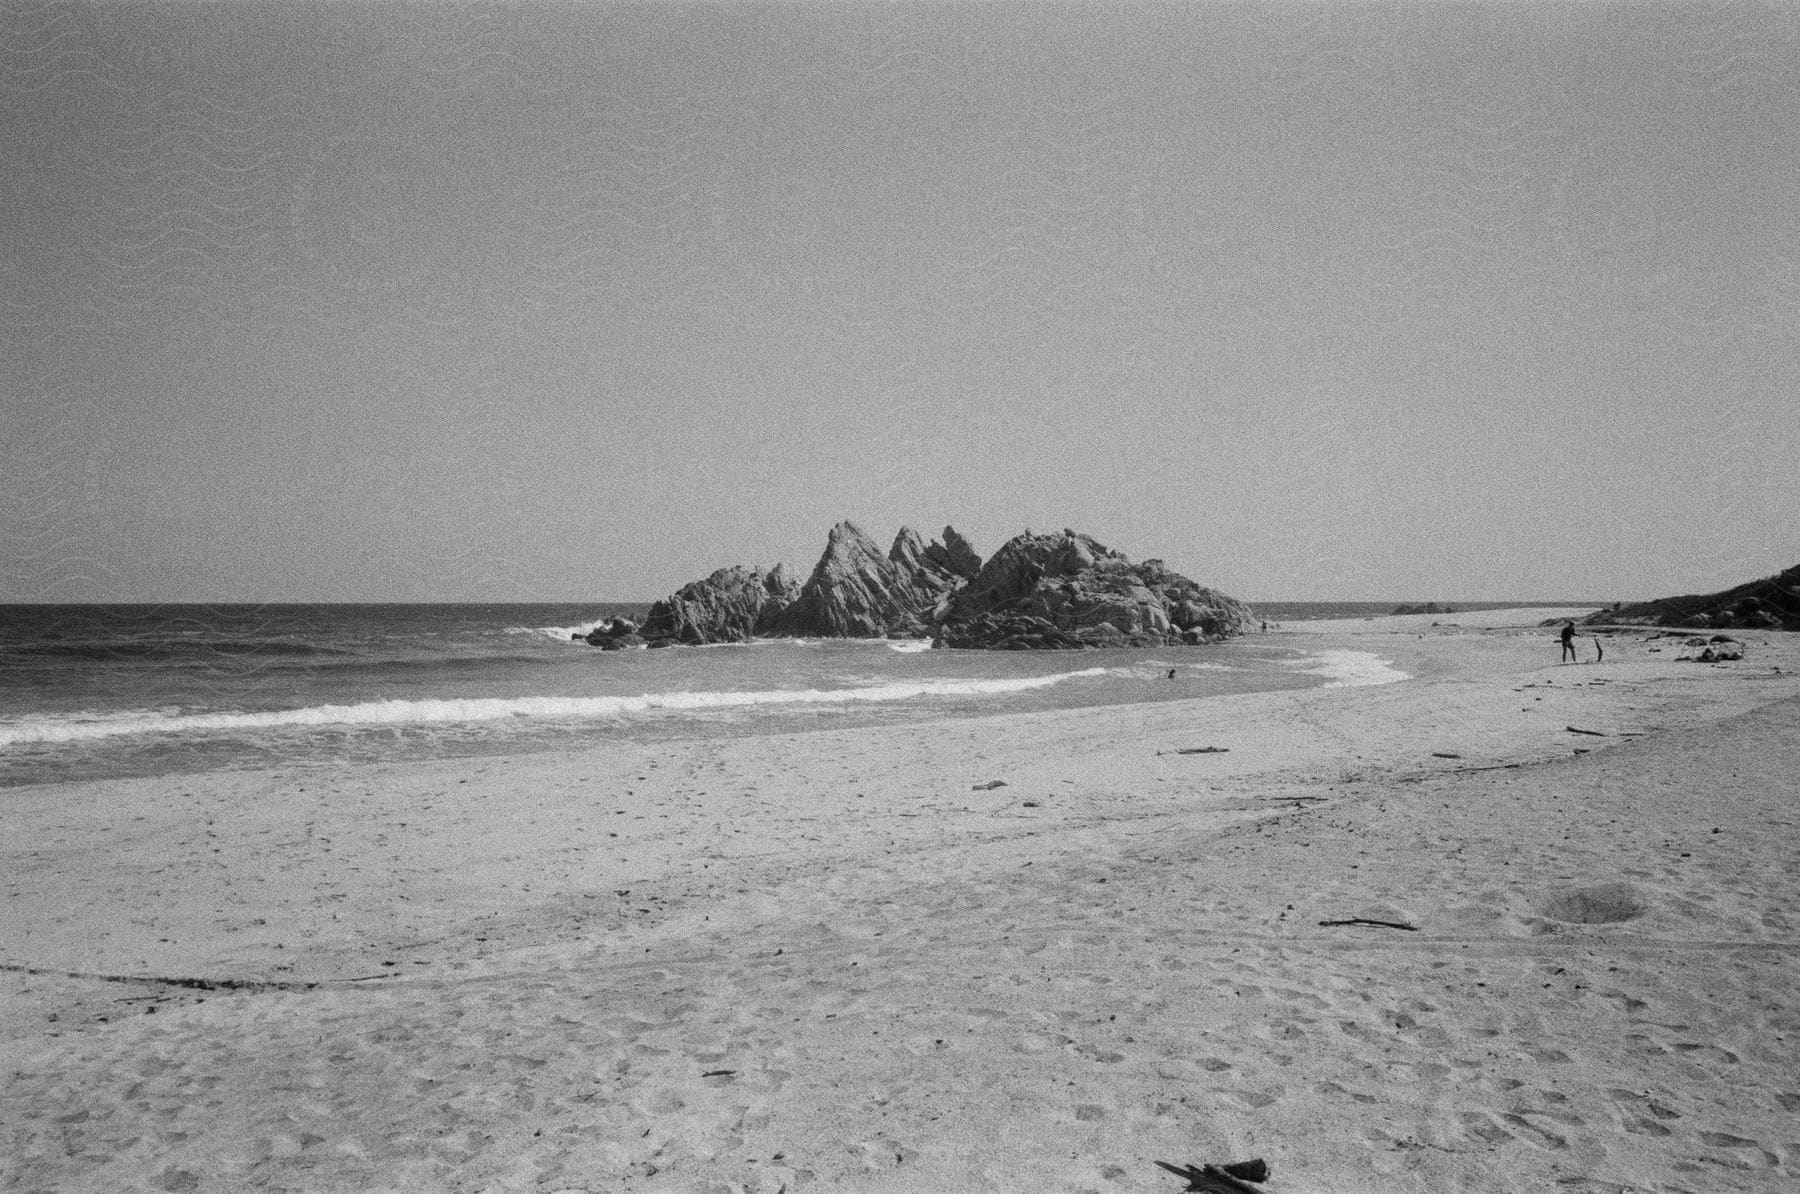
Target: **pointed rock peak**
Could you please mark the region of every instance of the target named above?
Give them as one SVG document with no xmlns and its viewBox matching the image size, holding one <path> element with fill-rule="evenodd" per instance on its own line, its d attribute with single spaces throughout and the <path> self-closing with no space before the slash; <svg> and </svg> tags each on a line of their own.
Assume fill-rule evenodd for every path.
<svg viewBox="0 0 1800 1194">
<path fill-rule="evenodd" d="M 891 577 L 896 568 L 872 538 L 853 523 L 846 520 L 832 527 L 824 550 L 804 586 L 807 593 L 815 593 L 838 586 L 847 577 L 869 571 L 878 576 Z"/>
<path fill-rule="evenodd" d="M 946 525 L 943 531 L 942 543 L 934 542 L 925 549 L 925 556 L 931 563 L 954 576 L 971 579 L 979 573 L 983 562 L 967 539 L 956 531 L 952 526 Z"/>
<path fill-rule="evenodd" d="M 888 560 L 910 570 L 916 570 L 926 565 L 926 547 L 922 539 L 912 528 L 903 526 L 897 535 L 888 553 Z"/>
<path fill-rule="evenodd" d="M 829 534 L 824 555 L 828 558 L 856 555 L 885 558 L 875 540 L 853 522 L 846 520 L 834 526 Z"/>
<path fill-rule="evenodd" d="M 786 593 L 790 590 L 798 590 L 799 582 L 789 578 L 784 564 L 778 562 L 764 575 L 763 580 L 765 589 L 772 594 L 781 594 Z"/>
</svg>

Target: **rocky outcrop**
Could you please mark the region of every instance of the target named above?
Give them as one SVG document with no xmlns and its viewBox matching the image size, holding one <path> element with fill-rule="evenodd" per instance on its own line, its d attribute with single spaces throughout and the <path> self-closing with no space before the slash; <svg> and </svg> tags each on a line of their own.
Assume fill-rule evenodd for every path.
<svg viewBox="0 0 1800 1194">
<path fill-rule="evenodd" d="M 629 618 L 617 617 L 604 626 L 598 626 L 587 634 L 573 636 L 585 639 L 589 644 L 609 650 L 616 650 L 647 645 L 647 640 L 640 635 L 638 625 Z"/>
<path fill-rule="evenodd" d="M 775 621 L 799 596 L 799 588 L 778 564 L 770 571 L 739 566 L 720 569 L 701 581 L 693 582 L 652 606 L 639 633 L 650 646 L 739 642 L 772 633 Z"/>
<path fill-rule="evenodd" d="M 938 641 L 945 646 L 991 648 L 1092 646 L 1142 646 L 1209 641 L 1248 631 L 1254 619 L 1249 607 L 1165 568 L 1159 559 L 1137 564 L 1088 536 L 1067 529 L 1059 535 L 1020 535 L 1002 546 L 953 599 L 939 627 Z"/>
<path fill-rule="evenodd" d="M 986 649 L 1059 649 L 1204 643 L 1244 632 L 1253 624 L 1249 607 L 1168 569 L 1156 558 L 1137 563 L 1091 538 L 1070 530 L 1054 535 L 1021 535 L 1008 542 L 984 564 L 964 537 L 946 526 L 942 541 L 925 542 L 911 528 L 902 528 L 888 551 L 848 520 L 832 528 L 822 556 L 803 586 L 788 579 L 779 566 L 768 572 L 737 567 L 720 570 L 653 605 L 641 629 L 615 624 L 587 636 L 597 646 L 700 644 L 743 641 L 756 636 L 850 637 L 930 637 L 939 646 Z"/>
<path fill-rule="evenodd" d="M 927 546 L 911 528 L 902 528 L 886 555 L 869 535 L 847 520 L 831 529 L 824 553 L 796 599 L 773 621 L 773 632 L 782 635 L 862 638 L 879 637 L 921 637 L 928 634 L 946 597 L 965 580 L 932 560 L 931 547 L 946 551 L 939 543 Z"/>
<path fill-rule="evenodd" d="M 1778 574 L 1713 594 L 1671 597 L 1599 611 L 1583 620 L 1590 625 L 1645 625 L 1715 629 L 1775 629 L 1800 630 L 1800 564 Z"/>
<path fill-rule="evenodd" d="M 1697 654 L 1676 656 L 1677 661 L 1693 661 L 1706 663 L 1742 660 L 1744 656 L 1744 643 L 1724 635 L 1715 635 L 1710 638 L 1694 637 L 1685 641 L 1687 646 L 1701 648 Z"/>
</svg>

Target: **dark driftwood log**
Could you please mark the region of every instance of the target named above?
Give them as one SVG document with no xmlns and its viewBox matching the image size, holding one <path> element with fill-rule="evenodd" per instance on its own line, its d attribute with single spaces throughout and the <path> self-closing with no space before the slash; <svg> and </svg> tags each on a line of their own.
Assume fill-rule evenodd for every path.
<svg viewBox="0 0 1800 1194">
<path fill-rule="evenodd" d="M 143 975 L 107 974 L 9 964 L 0 964 L 0 971 L 122 984 L 140 984 L 208 991 L 225 991 L 250 993 L 308 991 L 318 986 L 318 982 L 274 981 L 230 978 L 216 979 Z"/>
<path fill-rule="evenodd" d="M 1392 928 L 1405 931 L 1419 931 L 1416 926 L 1399 922 L 1394 922 L 1376 919 L 1355 917 L 1346 919 L 1322 920 L 1318 923 L 1322 926 L 1367 925 Z"/>
<path fill-rule="evenodd" d="M 1160 1161 L 1154 1162 L 1160 1167 L 1188 1181 L 1185 1191 L 1215 1194 L 1262 1194 L 1248 1183 L 1266 1181 L 1269 1171 L 1266 1162 L 1260 1159 L 1223 1166 L 1206 1165 L 1199 1167 L 1188 1165 L 1180 1166 Z"/>
</svg>

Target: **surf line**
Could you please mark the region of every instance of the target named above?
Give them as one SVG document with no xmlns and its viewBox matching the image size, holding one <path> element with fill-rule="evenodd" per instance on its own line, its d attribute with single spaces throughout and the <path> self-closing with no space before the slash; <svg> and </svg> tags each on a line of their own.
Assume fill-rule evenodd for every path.
<svg viewBox="0 0 1800 1194">
<path fill-rule="evenodd" d="M 323 705 L 287 710 L 204 713 L 171 716 L 147 713 L 98 721 L 39 721 L 0 726 L 0 747 L 39 742 L 69 742 L 128 735 L 351 726 L 418 725 L 506 721 L 514 718 L 583 719 L 610 718 L 638 714 L 781 705 L 900 701 L 919 698 L 1004 695 L 1107 674 L 1107 668 L 1095 667 L 1070 672 L 1006 679 L 945 679 L 897 682 L 860 688 L 739 691 L 684 691 L 634 696 L 479 698 L 374 701 L 351 705 Z"/>
</svg>

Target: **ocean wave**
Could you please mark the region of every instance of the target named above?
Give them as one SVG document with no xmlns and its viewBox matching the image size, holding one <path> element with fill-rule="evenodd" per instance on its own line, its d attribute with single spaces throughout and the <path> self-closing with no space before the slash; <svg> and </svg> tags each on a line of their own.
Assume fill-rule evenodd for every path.
<svg viewBox="0 0 1800 1194">
<path fill-rule="evenodd" d="M 0 725 L 0 747 L 85 741 L 126 735 L 233 732 L 276 729 L 419 725 L 507 721 L 513 719 L 604 720 L 646 713 L 702 711 L 756 706 L 900 701 L 920 698 L 1001 695 L 1046 687 L 1068 680 L 1106 675 L 1110 669 L 1091 668 L 1078 671 L 1012 679 L 952 679 L 891 683 L 857 688 L 742 691 L 685 691 L 634 696 L 390 700 L 254 712 L 174 713 L 158 710 L 137 710 L 103 717 L 31 718 Z"/>
<path fill-rule="evenodd" d="M 511 626 L 505 627 L 503 633 L 510 635 L 529 635 L 542 636 L 561 642 L 569 642 L 578 638 L 583 640 L 591 632 L 601 627 L 611 625 L 615 619 L 611 617 L 602 617 L 592 621 L 568 626 L 545 626 L 539 627 Z"/>
</svg>

